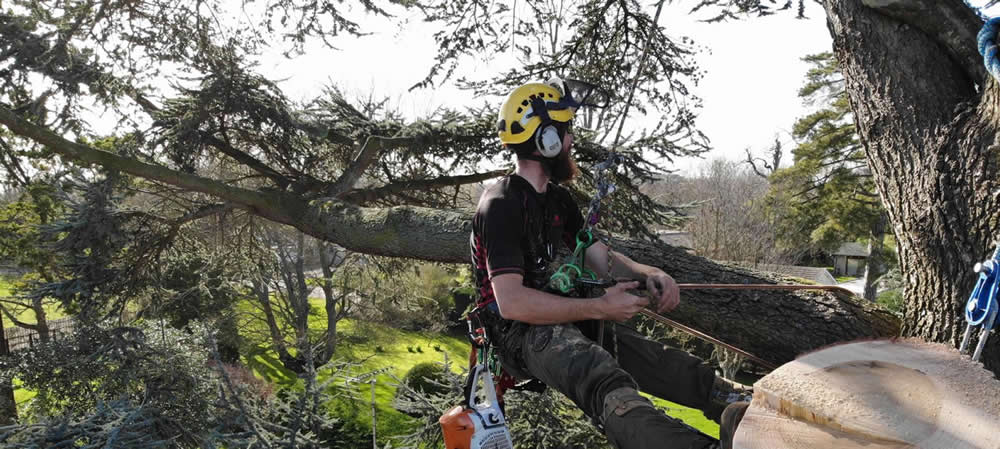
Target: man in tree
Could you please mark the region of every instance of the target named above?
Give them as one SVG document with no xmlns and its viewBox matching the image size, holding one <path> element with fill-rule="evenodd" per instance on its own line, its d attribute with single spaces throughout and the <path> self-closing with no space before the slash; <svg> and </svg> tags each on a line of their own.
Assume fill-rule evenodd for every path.
<svg viewBox="0 0 1000 449">
<path fill-rule="evenodd" d="M 707 417 L 722 421 L 722 447 L 729 447 L 735 427 L 747 405 L 744 401 L 723 409 L 743 389 L 720 378 L 703 361 L 683 351 L 664 347 L 619 324 L 609 325 L 612 337 L 603 348 L 597 337 L 604 320 L 623 322 L 651 303 L 629 292 L 640 284 L 629 279 L 610 287 L 599 298 L 569 298 L 550 293 L 548 277 L 560 240 L 572 248 L 585 220 L 562 183 L 573 179 L 577 169 L 570 152 L 573 140 L 571 125 L 576 109 L 588 103 L 586 90 L 559 80 L 548 83 L 530 83 L 513 90 L 501 109 L 498 129 L 501 142 L 517 155 L 517 169 L 483 192 L 473 222 L 472 255 L 480 298 L 475 314 L 481 319 L 506 371 L 518 379 L 535 378 L 565 394 L 602 428 L 616 448 L 718 448 L 719 442 L 661 413 L 637 389 L 704 411 Z M 600 277 L 608 279 L 613 276 L 644 281 L 658 312 L 672 311 L 680 303 L 677 283 L 660 269 L 635 262 L 598 241 L 586 249 L 585 262 Z"/>
</svg>

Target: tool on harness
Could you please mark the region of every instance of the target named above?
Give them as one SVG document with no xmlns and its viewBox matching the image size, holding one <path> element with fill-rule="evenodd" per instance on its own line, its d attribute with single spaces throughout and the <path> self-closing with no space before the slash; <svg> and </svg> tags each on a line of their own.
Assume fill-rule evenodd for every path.
<svg viewBox="0 0 1000 449">
<path fill-rule="evenodd" d="M 439 423 L 442 429 L 445 447 L 449 449 L 513 449 L 513 443 L 497 398 L 492 376 L 488 369 L 483 364 L 477 364 L 469 373 L 464 390 L 463 403 L 452 408 L 439 418 Z M 483 387 L 484 402 L 477 402 L 479 384 L 481 379 Z"/>
<path fill-rule="evenodd" d="M 1000 273 L 1000 242 L 991 259 L 975 264 L 974 269 L 979 275 L 976 285 L 970 296 L 965 309 L 965 317 L 967 325 L 959 350 L 964 353 L 968 347 L 974 327 L 980 327 L 980 336 L 978 344 L 972 356 L 972 361 L 978 361 L 991 331 L 997 322 L 998 308 L 997 292 L 998 288 L 997 278 Z"/>
</svg>

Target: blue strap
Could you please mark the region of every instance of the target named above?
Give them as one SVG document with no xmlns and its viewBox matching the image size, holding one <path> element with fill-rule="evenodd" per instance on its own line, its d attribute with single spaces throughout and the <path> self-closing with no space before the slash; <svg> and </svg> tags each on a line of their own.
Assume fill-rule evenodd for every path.
<svg viewBox="0 0 1000 449">
<path fill-rule="evenodd" d="M 1000 16 L 987 21 L 978 33 L 977 40 L 979 53 L 983 56 L 986 69 L 996 80 L 1000 81 L 1000 58 L 998 58 L 998 53 L 1000 49 L 997 44 L 997 34 L 1000 29 Z"/>
</svg>

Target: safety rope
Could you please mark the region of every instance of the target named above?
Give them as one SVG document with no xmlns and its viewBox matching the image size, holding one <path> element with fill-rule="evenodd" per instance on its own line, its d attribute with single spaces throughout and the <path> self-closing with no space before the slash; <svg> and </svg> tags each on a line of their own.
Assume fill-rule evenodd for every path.
<svg viewBox="0 0 1000 449">
<path fill-rule="evenodd" d="M 993 78 L 1000 81 L 1000 48 L 997 43 L 997 35 L 1000 30 L 1000 17 L 988 20 L 983 26 L 979 32 L 977 37 L 978 51 L 983 56 L 984 62 L 984 66 Z"/>
</svg>

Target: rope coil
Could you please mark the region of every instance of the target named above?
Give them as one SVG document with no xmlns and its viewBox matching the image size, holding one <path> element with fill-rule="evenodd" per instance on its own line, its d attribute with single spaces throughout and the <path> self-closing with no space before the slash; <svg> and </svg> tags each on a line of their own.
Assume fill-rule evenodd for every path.
<svg viewBox="0 0 1000 449">
<path fill-rule="evenodd" d="M 993 78 L 1000 81 L 1000 49 L 997 42 L 997 35 L 1000 30 L 1000 17 L 990 19 L 986 22 L 977 35 L 978 52 L 984 57 L 984 66 Z"/>
</svg>

